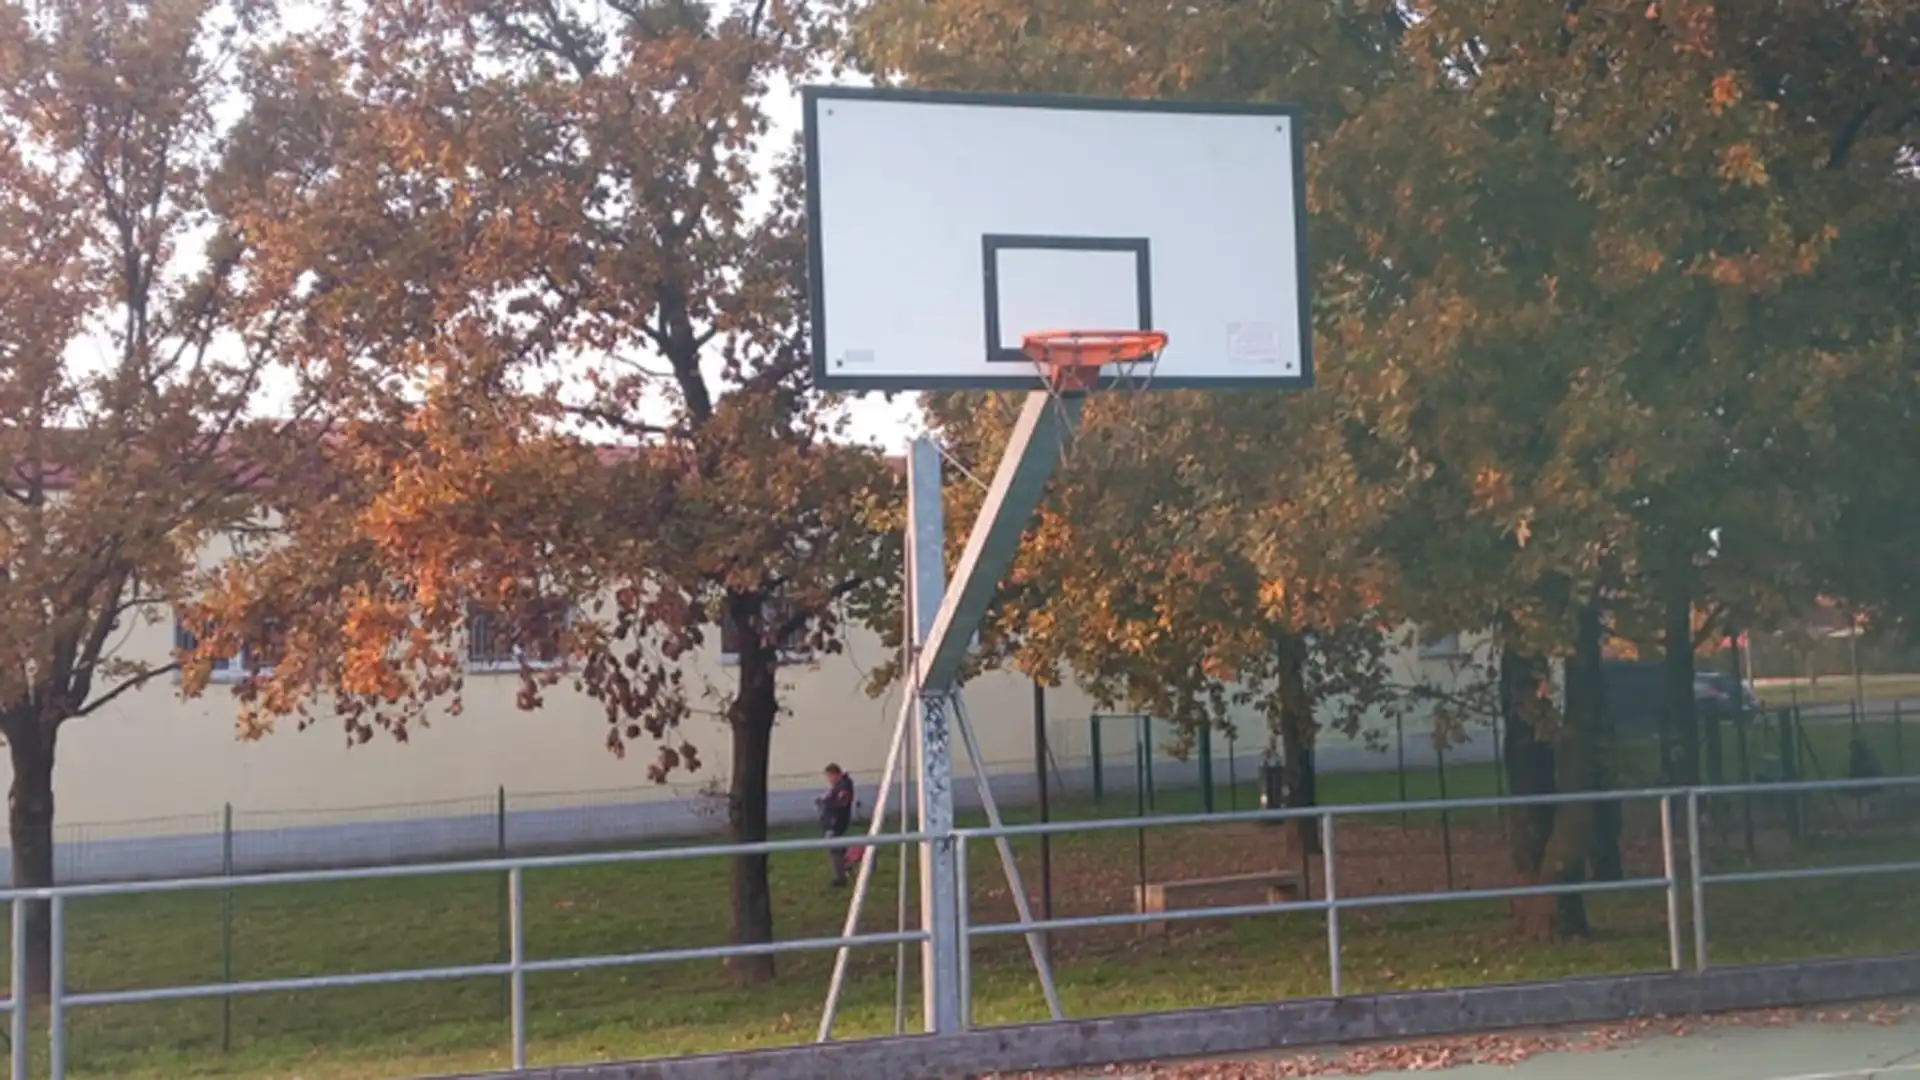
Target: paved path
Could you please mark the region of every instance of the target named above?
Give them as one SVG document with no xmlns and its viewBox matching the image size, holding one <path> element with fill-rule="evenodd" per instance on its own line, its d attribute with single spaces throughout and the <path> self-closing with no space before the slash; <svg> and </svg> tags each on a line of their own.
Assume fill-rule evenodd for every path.
<svg viewBox="0 0 1920 1080">
<path fill-rule="evenodd" d="M 1504 1034 L 1269 1055 L 1255 1058 L 1146 1066 L 1120 1066 L 1092 1072 L 1049 1074 L 1053 1078 L 1100 1076 L 1106 1080 L 1284 1080 L 1322 1076 L 1423 1077 L 1445 1080 L 1920 1080 L 1920 1011 L 1905 1005 L 1870 1005 L 1819 1014 L 1776 1012 L 1696 1020 L 1655 1021 L 1635 1026 Z M 1449 1061 L 1497 1062 L 1446 1066 Z"/>
<path fill-rule="evenodd" d="M 1475 1065 L 1418 1074 L 1456 1080 L 1616 1080 L 1629 1077 L 1644 1080 L 1810 1080 L 1840 1076 L 1894 1080 L 1920 1080 L 1920 1022 L 1909 1020 L 1894 1025 L 1805 1023 L 1783 1028 L 1722 1028 L 1683 1036 L 1661 1035 L 1635 1045 L 1591 1052 L 1561 1052 L 1532 1057 L 1513 1066 Z M 1412 1076 L 1413 1072 L 1374 1074 Z"/>
</svg>

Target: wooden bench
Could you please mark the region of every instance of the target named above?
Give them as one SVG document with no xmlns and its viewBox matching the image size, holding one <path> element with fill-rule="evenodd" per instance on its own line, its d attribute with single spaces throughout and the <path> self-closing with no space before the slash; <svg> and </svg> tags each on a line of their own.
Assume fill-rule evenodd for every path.
<svg viewBox="0 0 1920 1080">
<path fill-rule="evenodd" d="M 1154 883 L 1136 888 L 1136 912 L 1141 914 L 1187 909 L 1197 906 L 1191 901 L 1225 893 L 1260 891 L 1268 904 L 1279 905 L 1302 898 L 1305 883 L 1300 872 L 1274 871 Z M 1142 932 L 1155 931 L 1165 933 L 1172 925 L 1166 922 L 1140 923 Z M 1229 906 L 1216 904 L 1203 906 Z"/>
</svg>

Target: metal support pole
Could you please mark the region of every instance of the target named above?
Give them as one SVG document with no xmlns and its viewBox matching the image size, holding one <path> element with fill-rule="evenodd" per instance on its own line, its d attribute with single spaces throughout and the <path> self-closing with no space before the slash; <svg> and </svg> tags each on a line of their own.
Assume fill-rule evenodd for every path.
<svg viewBox="0 0 1920 1080">
<path fill-rule="evenodd" d="M 66 1074 L 67 1046 L 65 1015 L 65 898 L 56 894 L 50 901 L 49 910 L 49 1075 L 50 1080 L 64 1080 Z"/>
<path fill-rule="evenodd" d="M 901 740 L 905 756 L 898 760 L 898 830 L 902 835 L 910 831 L 909 807 L 918 808 L 920 804 L 911 778 L 922 775 L 922 756 L 919 744 L 915 701 L 911 695 L 904 695 L 900 717 L 896 724 L 896 740 Z M 919 622 L 913 604 L 913 544 L 910 532 L 903 543 L 901 670 L 908 673 L 914 669 L 917 652 Z M 907 1034 L 907 990 L 909 943 L 902 939 L 895 947 L 895 994 L 894 1034 Z M 907 930 L 909 915 L 909 886 L 912 852 L 909 844 L 899 844 L 896 890 L 896 931 Z M 890 768 L 882 781 L 883 788 L 895 771 Z M 884 801 L 875 819 L 884 817 Z M 837 1009 L 837 1000 L 829 1000 L 829 1009 Z M 837 959 L 835 965 L 841 969 L 844 980 L 844 964 Z"/>
<path fill-rule="evenodd" d="M 1093 714 L 1090 718 L 1090 754 L 1091 758 L 1093 799 L 1097 805 L 1104 801 L 1104 758 L 1101 737 L 1101 715 Z"/>
<path fill-rule="evenodd" d="M 1450 814 L 1443 808 L 1440 813 L 1440 822 L 1446 885 L 1449 892 L 1455 888 L 1454 861 Z M 1443 803 L 1450 798 L 1447 780 L 1445 743 L 1435 742 L 1437 788 L 1439 798 Z"/>
<path fill-rule="evenodd" d="M 1672 796 L 1663 796 L 1660 801 L 1662 854 L 1669 938 L 1671 970 L 1680 971 L 1684 969 L 1684 953 L 1681 923 L 1677 861 L 1673 823 L 1674 806 Z"/>
<path fill-rule="evenodd" d="M 962 1008 L 961 1023 L 962 1030 L 971 1030 L 973 1023 L 972 969 L 970 919 L 970 870 L 967 839 L 963 836 L 956 837 L 954 846 L 955 876 L 958 887 L 956 894 L 955 911 L 958 926 L 959 952 L 959 979 Z"/>
<path fill-rule="evenodd" d="M 1141 768 L 1144 779 L 1146 803 L 1149 810 L 1157 812 L 1156 782 L 1152 743 L 1152 730 L 1153 716 L 1141 716 L 1140 721 L 1140 740 Z"/>
<path fill-rule="evenodd" d="M 1904 748 L 1902 705 L 1901 700 L 1896 699 L 1893 704 L 1892 723 L 1893 729 L 1896 769 L 1896 773 L 1900 775 L 1907 775 L 1906 761 Z"/>
<path fill-rule="evenodd" d="M 510 930 L 510 1021 L 513 1069 L 520 1070 L 527 1069 L 527 1021 L 525 957 L 525 905 L 523 872 L 520 867 L 509 869 L 508 882 Z"/>
<path fill-rule="evenodd" d="M 28 995 L 28 921 L 29 901 L 16 898 L 11 905 L 12 932 L 11 937 L 11 1013 L 10 1018 L 11 1080 L 30 1080 L 30 1041 Z"/>
<path fill-rule="evenodd" d="M 1340 917 L 1337 880 L 1337 852 L 1335 834 L 1334 815 L 1329 811 L 1320 817 L 1323 858 L 1324 898 L 1327 904 L 1327 936 L 1329 956 L 1331 995 L 1336 998 L 1343 996 Z"/>
<path fill-rule="evenodd" d="M 1708 967 L 1708 946 L 1704 889 L 1704 856 L 1701 848 L 1699 822 L 1699 795 L 1697 789 L 1688 791 L 1686 796 L 1687 832 L 1689 851 L 1689 869 L 1695 955 L 1695 971 L 1704 973 Z"/>
<path fill-rule="evenodd" d="M 930 935 L 922 947 L 923 1023 L 928 1034 L 958 1031 L 960 1017 L 955 929 L 952 907 L 955 897 L 952 860 L 945 839 L 954 827 L 951 754 L 945 685 L 930 689 L 924 668 L 932 632 L 943 612 L 950 627 L 956 615 L 947 607 L 946 540 L 940 454 L 932 440 L 915 439 L 909 448 L 908 529 L 906 548 L 907 601 L 912 617 L 909 640 L 914 649 L 908 673 L 906 709 L 917 719 L 916 737 L 920 831 L 932 838 L 923 845 L 920 869 L 921 925 Z M 977 616 L 959 631 L 962 647 Z M 956 673 L 963 650 L 953 654 Z"/>
<path fill-rule="evenodd" d="M 231 888 L 222 891 L 221 904 L 221 957 L 223 982 L 230 985 L 234 979 L 234 894 Z M 232 803 L 228 802 L 223 806 L 222 847 L 222 874 L 230 878 L 234 872 L 234 820 Z M 221 1052 L 225 1054 L 231 1051 L 234 999 L 230 994 L 222 998 Z"/>
<path fill-rule="evenodd" d="M 906 1035 L 906 1014 L 908 955 L 909 943 L 903 940 L 896 944 L 894 1035 Z M 898 843 L 898 873 L 896 887 L 896 931 L 903 933 L 907 930 L 911 845 Z M 904 757 L 899 764 L 899 790 L 896 802 L 898 831 L 903 834 L 909 831 L 909 805 L 912 800 L 911 782 Z M 903 718 L 902 731 L 907 730 Z"/>
<path fill-rule="evenodd" d="M 1229 730 L 1227 737 L 1227 770 L 1229 794 L 1229 808 L 1233 811 L 1238 811 L 1237 772 L 1237 754 L 1236 741 L 1233 731 Z"/>
<path fill-rule="evenodd" d="M 985 761 L 968 715 L 959 697 L 952 698 L 958 728 L 975 778 L 976 786 L 991 829 L 1001 829 L 1003 821 L 986 775 Z M 1057 1021 L 1065 1018 L 1050 966 L 1045 935 L 1036 930 L 1025 935 L 1051 1018 Z M 994 840 L 1018 916 L 1022 923 L 1032 923 L 1033 916 L 1026 888 L 1010 843 L 1005 836 L 996 836 Z"/>
<path fill-rule="evenodd" d="M 857 934 L 859 922 L 870 887 L 876 855 L 871 841 L 882 831 L 896 776 L 903 771 L 902 750 L 909 724 L 914 715 L 914 699 L 909 698 L 903 706 L 891 740 L 867 833 L 867 855 L 861 859 L 856 873 L 853 891 L 841 936 L 847 938 Z M 817 1038 L 821 1043 L 830 1039 L 850 960 L 850 947 L 842 946 L 837 950 Z M 905 879 L 905 863 L 903 854 L 901 890 L 904 897 Z M 905 794 L 901 793 L 901 814 L 905 813 Z"/>
<path fill-rule="evenodd" d="M 1409 801 L 1407 776 L 1405 719 L 1397 710 L 1395 715 L 1398 801 L 1403 804 Z M 1408 829 L 1409 821 L 1407 813 L 1403 810 L 1400 815 L 1402 832 Z"/>
<path fill-rule="evenodd" d="M 962 1015 L 959 987 L 957 921 L 954 908 L 958 885 L 953 879 L 952 839 L 954 825 L 950 731 L 947 714 L 952 698 L 945 694 L 928 694 L 919 698 L 924 769 L 921 779 L 922 829 L 935 840 L 922 866 L 922 925 L 930 935 L 923 949 L 924 1015 L 927 1033 L 944 1034 L 959 1031 Z"/>
<path fill-rule="evenodd" d="M 496 898 L 497 916 L 497 957 L 500 962 L 507 962 L 511 956 L 511 896 L 510 875 L 502 875 L 499 881 Z M 506 795 L 504 784 L 496 788 L 494 806 L 495 828 L 495 858 L 505 859 L 507 850 Z M 512 1009 L 511 979 L 503 981 L 501 1005 L 504 1014 L 511 1023 Z"/>
<path fill-rule="evenodd" d="M 1035 745 L 1035 762 L 1039 816 L 1041 823 L 1050 823 L 1050 787 L 1047 774 L 1048 742 L 1045 686 L 1035 678 L 1032 682 L 1033 702 L 1033 721 Z M 1051 834 L 1043 834 L 1039 837 L 1041 888 L 1041 910 L 1044 919 L 1051 919 L 1053 914 L 1053 895 Z"/>
<path fill-rule="evenodd" d="M 1018 553 L 1020 541 L 1059 462 L 1067 434 L 1084 406 L 1085 394 L 1028 393 L 949 583 L 945 571 L 945 534 L 939 449 L 930 439 L 915 439 L 909 453 L 909 593 L 921 646 L 908 671 L 909 694 L 918 695 L 921 720 L 921 826 L 935 848 L 922 866 L 922 925 L 929 935 L 924 954 L 926 1029 L 938 1035 L 958 1030 L 962 1017 L 958 980 L 958 943 L 950 833 L 954 828 L 950 737 L 947 716 L 972 639 Z"/>
<path fill-rule="evenodd" d="M 1198 732 L 1197 751 L 1199 758 L 1199 782 L 1202 794 L 1202 804 L 1205 813 L 1212 813 L 1216 811 L 1216 793 L 1214 787 L 1212 742 L 1210 726 L 1202 726 Z"/>
</svg>

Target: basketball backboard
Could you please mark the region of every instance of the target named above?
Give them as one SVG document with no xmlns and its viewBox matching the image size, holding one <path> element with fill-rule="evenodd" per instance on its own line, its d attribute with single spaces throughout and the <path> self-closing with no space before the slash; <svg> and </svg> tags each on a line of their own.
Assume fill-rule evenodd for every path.
<svg viewBox="0 0 1920 1080">
<path fill-rule="evenodd" d="M 1300 389 L 1312 382 L 1301 137 L 1296 110 L 1288 106 L 952 93 L 810 86 L 803 91 L 814 366 L 817 385 L 829 390 L 1037 389 L 1040 374 L 1020 350 L 1024 334 L 1037 331 L 1158 329 L 1170 338 L 1150 385 L 1168 388 L 1247 386 Z"/>
</svg>

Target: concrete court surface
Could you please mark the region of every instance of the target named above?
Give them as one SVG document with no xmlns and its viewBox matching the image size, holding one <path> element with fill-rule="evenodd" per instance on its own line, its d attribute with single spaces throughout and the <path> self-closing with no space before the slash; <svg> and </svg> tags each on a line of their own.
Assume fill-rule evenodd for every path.
<svg viewBox="0 0 1920 1080">
<path fill-rule="evenodd" d="M 1442 1040 L 1202 1062 L 1115 1067 L 1077 1075 L 1115 1080 L 1276 1080 L 1322 1076 L 1431 1077 L 1437 1080 L 1828 1080 L 1920 1080 L 1920 1015 L 1908 1007 L 1870 1020 L 1851 1010 L 1844 1018 L 1774 1018 L 1756 1022 L 1712 1022 L 1702 1027 L 1670 1022 L 1627 1037 L 1617 1029 L 1516 1033 L 1466 1040 Z M 1503 1063 L 1445 1065 L 1447 1059 L 1474 1057 Z"/>
<path fill-rule="evenodd" d="M 1599 1080 L 1625 1077 L 1652 1080 L 1812 1080 L 1824 1078 L 1920 1080 L 1920 1023 L 1910 1019 L 1895 1025 L 1805 1023 L 1783 1028 L 1726 1027 L 1682 1035 L 1660 1034 L 1636 1044 L 1593 1051 L 1566 1051 L 1543 1054 L 1512 1065 L 1470 1065 L 1419 1075 L 1437 1075 L 1449 1080 L 1492 1080 L 1495 1076 L 1517 1080 Z M 1414 1072 L 1375 1074 L 1409 1076 Z"/>
</svg>

